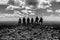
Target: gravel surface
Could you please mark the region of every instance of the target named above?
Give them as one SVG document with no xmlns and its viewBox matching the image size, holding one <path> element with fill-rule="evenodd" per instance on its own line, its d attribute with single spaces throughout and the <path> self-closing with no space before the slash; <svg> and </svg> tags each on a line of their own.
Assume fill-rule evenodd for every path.
<svg viewBox="0 0 60 40">
<path fill-rule="evenodd" d="M 54 29 L 47 27 L 48 28 L 41 27 L 43 28 L 39 27 L 41 28 L 34 28 L 30 27 L 30 28 L 24 26 L 20 26 L 18 27 L 17 27 L 13 29 L 8 29 L 8 28 L 0 31 L 0 40 L 51 40 L 49 39 L 56 40 L 60 40 L 58 39 L 60 36 L 59 30 L 52 30 Z"/>
</svg>

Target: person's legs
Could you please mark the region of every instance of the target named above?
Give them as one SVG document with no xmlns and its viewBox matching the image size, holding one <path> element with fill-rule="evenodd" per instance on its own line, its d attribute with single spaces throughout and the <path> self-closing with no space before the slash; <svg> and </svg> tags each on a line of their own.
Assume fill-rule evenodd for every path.
<svg viewBox="0 0 60 40">
<path fill-rule="evenodd" d="M 44 22 L 41 22 L 41 26 L 43 23 Z"/>
</svg>

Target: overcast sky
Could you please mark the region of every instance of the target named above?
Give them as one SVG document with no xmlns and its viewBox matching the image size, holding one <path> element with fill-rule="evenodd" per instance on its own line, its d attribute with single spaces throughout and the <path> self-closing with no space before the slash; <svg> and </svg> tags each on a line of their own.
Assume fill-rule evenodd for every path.
<svg viewBox="0 0 60 40">
<path fill-rule="evenodd" d="M 41 16 L 45 19 L 43 20 L 52 21 L 60 21 L 60 0 L 38 0 L 39 4 L 37 6 L 36 10 L 31 11 L 33 10 L 29 10 L 30 13 L 27 12 L 28 8 L 26 11 L 25 9 L 27 8 L 21 8 L 20 5 L 22 2 L 20 2 L 21 0 L 0 0 L 0 17 L 5 17 L 3 18 L 8 17 L 10 18 L 13 17 L 17 17 L 15 18 L 20 17 L 25 17 L 23 16 L 27 17 L 26 16 L 33 17 L 37 16 L 35 15 Z M 23 1 L 23 3 L 25 2 L 22 0 Z M 26 6 L 26 7 L 27 7 L 28 6 Z M 9 16 L 7 16 L 7 15 L 8 15 Z M 25 6 L 25 5 L 24 5 L 24 6 Z"/>
</svg>

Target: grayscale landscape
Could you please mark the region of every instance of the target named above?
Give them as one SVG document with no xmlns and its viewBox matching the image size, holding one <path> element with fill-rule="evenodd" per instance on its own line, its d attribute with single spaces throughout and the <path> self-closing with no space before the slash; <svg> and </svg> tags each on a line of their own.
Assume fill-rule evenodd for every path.
<svg viewBox="0 0 60 40">
<path fill-rule="evenodd" d="M 0 40 L 60 40 L 60 0 L 0 0 Z"/>
</svg>

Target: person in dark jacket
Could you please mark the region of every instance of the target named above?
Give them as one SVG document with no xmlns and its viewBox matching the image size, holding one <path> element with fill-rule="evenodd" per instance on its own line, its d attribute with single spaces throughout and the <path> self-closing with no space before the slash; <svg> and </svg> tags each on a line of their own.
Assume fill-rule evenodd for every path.
<svg viewBox="0 0 60 40">
<path fill-rule="evenodd" d="M 31 23 L 30 22 L 30 18 L 28 16 L 27 20 L 27 24 Z"/>
<path fill-rule="evenodd" d="M 39 21 L 41 24 L 41 26 L 43 22 L 43 18 L 41 16 Z"/>
<path fill-rule="evenodd" d="M 35 23 L 38 23 L 39 18 L 37 17 L 39 16 L 36 16 L 35 21 Z"/>
<path fill-rule="evenodd" d="M 34 19 L 32 17 L 31 19 L 31 24 L 33 24 L 34 23 Z"/>
<path fill-rule="evenodd" d="M 22 24 L 21 23 L 21 18 L 19 18 L 18 25 Z"/>
<path fill-rule="evenodd" d="M 24 16 L 23 18 L 23 25 L 27 24 L 26 23 L 26 20 Z"/>
</svg>

